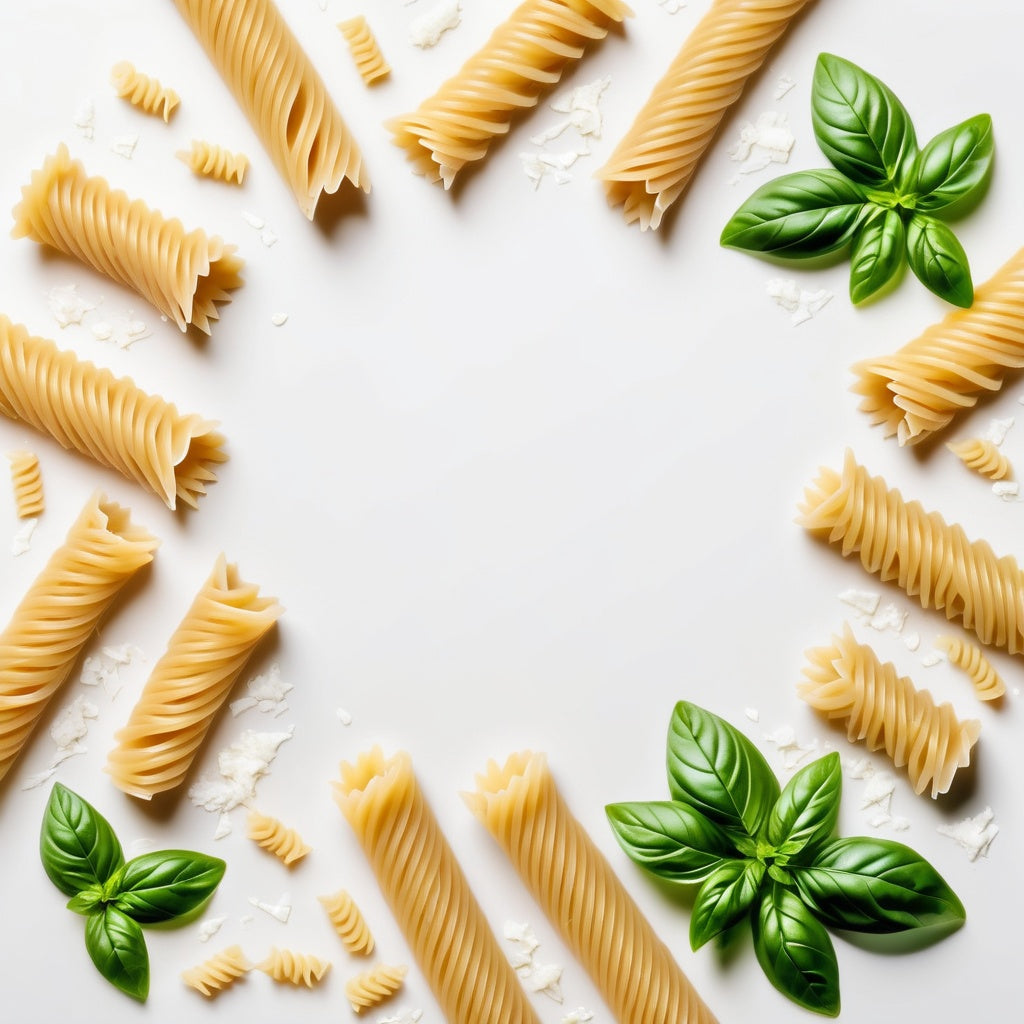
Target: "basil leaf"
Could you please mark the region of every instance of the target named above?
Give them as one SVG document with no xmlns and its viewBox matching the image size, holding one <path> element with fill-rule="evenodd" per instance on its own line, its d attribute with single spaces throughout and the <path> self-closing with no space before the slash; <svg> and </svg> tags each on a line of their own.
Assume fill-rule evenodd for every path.
<svg viewBox="0 0 1024 1024">
<path fill-rule="evenodd" d="M 53 786 L 44 814 L 40 837 L 40 854 L 44 870 L 55 886 L 66 895 L 72 896 L 95 885 L 101 885 L 125 862 L 120 844 L 107 820 L 87 802 L 59 782 Z"/>
<path fill-rule="evenodd" d="M 822 924 L 818 922 L 797 896 L 782 886 L 776 885 L 764 891 L 758 911 L 753 917 L 752 925 L 755 954 L 766 976 L 778 990 L 800 1005 L 817 1012 L 831 1016 L 838 1015 L 840 1008 L 838 965 L 831 939 Z"/>
<path fill-rule="evenodd" d="M 960 307 L 967 308 L 973 303 L 974 291 L 968 262 L 965 252 L 950 228 L 939 220 L 922 214 L 913 214 L 907 227 L 907 242 L 906 249 L 908 262 L 913 272 L 924 285 L 942 298 Z"/>
<path fill-rule="evenodd" d="M 757 834 L 780 794 L 778 781 L 764 757 L 747 737 L 721 718 L 688 702 L 682 701 L 675 706 L 669 729 L 667 759 L 669 789 L 674 799 L 686 803 L 723 828 L 753 836 Z"/>
<path fill-rule="evenodd" d="M 991 171 L 994 149 L 991 117 L 982 113 L 938 134 L 921 150 L 916 163 L 916 178 L 912 186 L 918 194 L 915 209 L 930 213 L 943 209 L 960 200 L 967 198 L 987 181 Z"/>
<path fill-rule="evenodd" d="M 723 246 L 795 259 L 817 257 L 840 249 L 849 242 L 865 207 L 866 197 L 856 185 L 837 171 L 824 169 L 786 174 L 760 187 L 742 204 L 723 230 L 720 241 Z"/>
<path fill-rule="evenodd" d="M 709 940 L 736 923 L 747 913 L 754 904 L 765 872 L 764 864 L 756 859 L 727 861 L 719 866 L 707 879 L 698 891 L 693 910 L 690 925 L 690 943 L 692 949 L 697 950 Z"/>
<path fill-rule="evenodd" d="M 860 227 L 854 240 L 851 256 L 850 291 L 851 301 L 856 304 L 865 300 L 882 288 L 894 278 L 904 263 L 906 247 L 906 234 L 902 216 L 897 209 L 883 209 L 879 207 Z"/>
<path fill-rule="evenodd" d="M 825 842 L 832 834 L 837 824 L 842 783 L 842 774 L 839 753 L 833 752 L 804 767 L 794 775 L 783 790 L 769 817 L 766 838 L 779 854 L 792 855 Z"/>
<path fill-rule="evenodd" d="M 90 888 L 83 890 L 71 898 L 66 904 L 67 909 L 79 914 L 87 916 L 101 909 L 104 901 L 101 887 L 91 886 Z"/>
<path fill-rule="evenodd" d="M 813 76 L 811 101 L 813 129 L 820 148 L 835 168 L 855 182 L 869 188 L 897 192 L 902 190 L 917 152 L 916 134 L 909 115 L 895 94 L 881 81 L 851 62 L 824 52 L 818 58 Z"/>
<path fill-rule="evenodd" d="M 144 854 L 126 863 L 121 879 L 120 890 L 116 895 L 114 906 L 137 922 L 144 924 L 169 921 L 196 910 L 212 895 L 223 876 L 226 866 L 224 861 L 203 854 L 180 850 L 169 850 Z"/>
<path fill-rule="evenodd" d="M 145 1001 L 149 987 L 149 966 L 148 955 L 141 927 L 114 907 L 107 904 L 104 910 L 89 917 L 86 926 L 86 946 L 91 958 L 101 975 L 123 992 L 141 1001 Z"/>
<path fill-rule="evenodd" d="M 875 837 L 837 839 L 821 850 L 809 866 L 790 866 L 799 893 L 824 923 L 833 927 L 871 933 L 887 933 L 928 926 L 959 923 L 965 919 L 965 911 L 959 899 L 935 869 L 915 851 L 899 843 Z"/>
</svg>

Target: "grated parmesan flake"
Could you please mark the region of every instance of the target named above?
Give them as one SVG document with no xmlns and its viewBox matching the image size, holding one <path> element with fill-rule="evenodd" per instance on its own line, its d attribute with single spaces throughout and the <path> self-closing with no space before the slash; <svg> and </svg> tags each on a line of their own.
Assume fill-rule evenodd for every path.
<svg viewBox="0 0 1024 1024">
<path fill-rule="evenodd" d="M 562 1018 L 561 1024 L 585 1024 L 593 1019 L 594 1014 L 581 1006 L 572 1011 Z"/>
<path fill-rule="evenodd" d="M 429 48 L 437 45 L 444 33 L 457 27 L 461 21 L 461 0 L 440 0 L 433 8 L 414 19 L 409 25 L 409 38 L 411 43 L 420 48 Z"/>
<path fill-rule="evenodd" d="M 994 822 L 994 815 L 990 807 L 986 807 L 984 811 L 973 817 L 969 817 L 953 825 L 941 825 L 936 829 L 940 834 L 953 839 L 967 852 L 970 861 L 975 861 L 981 856 L 987 856 L 991 844 L 1000 830 Z"/>
<path fill-rule="evenodd" d="M 530 139 L 534 145 L 540 146 L 559 137 L 568 129 L 572 128 L 582 137 L 600 138 L 603 125 L 603 119 L 599 104 L 601 99 L 611 82 L 610 76 L 605 76 L 590 83 L 573 88 L 566 96 L 557 98 L 550 103 L 550 109 L 568 116 Z"/>
<path fill-rule="evenodd" d="M 379 1020 L 378 1024 L 417 1024 L 421 1021 L 423 1014 L 423 1010 L 418 1008 L 400 1014 L 386 1017 Z"/>
<path fill-rule="evenodd" d="M 730 159 L 741 164 L 731 183 L 735 184 L 743 176 L 764 170 L 772 164 L 782 164 L 787 163 L 795 143 L 795 137 L 789 128 L 787 115 L 774 111 L 765 111 L 759 115 L 754 123 L 747 122 L 741 127 L 739 140 L 729 152 Z"/>
<path fill-rule="evenodd" d="M 342 725 L 348 726 L 352 724 L 353 719 L 350 712 L 343 708 L 340 707 L 336 709 L 336 716 Z"/>
<path fill-rule="evenodd" d="M 783 74 L 777 81 L 773 94 L 773 99 L 777 101 L 781 99 L 785 96 L 795 87 L 796 83 L 794 79 L 788 75 Z"/>
<path fill-rule="evenodd" d="M 11 552 L 12 556 L 17 557 L 25 553 L 30 550 L 32 537 L 38 524 L 38 518 L 32 517 L 24 520 L 12 539 L 11 548 Z"/>
<path fill-rule="evenodd" d="M 266 674 L 253 676 L 247 683 L 247 695 L 231 702 L 230 707 L 232 715 L 236 716 L 245 711 L 254 708 L 263 713 L 277 717 L 287 711 L 289 707 L 286 696 L 293 688 L 292 684 L 288 683 L 281 678 L 279 666 L 275 663 L 270 668 Z"/>
<path fill-rule="evenodd" d="M 126 159 L 132 159 L 134 152 L 139 140 L 139 136 L 130 134 L 121 135 L 115 136 L 110 147 L 112 152 Z"/>
<path fill-rule="evenodd" d="M 888 603 L 878 610 L 867 622 L 870 627 L 880 632 L 890 630 L 898 634 L 902 633 L 907 618 L 908 612 L 901 610 L 893 603 Z"/>
<path fill-rule="evenodd" d="M 1016 499 L 1019 495 L 1019 484 L 1015 481 L 1004 480 L 993 483 L 992 488 L 992 493 L 1006 501 L 1010 501 Z"/>
<path fill-rule="evenodd" d="M 879 593 L 854 589 L 846 589 L 839 594 L 839 600 L 863 615 L 874 615 L 878 608 L 881 598 Z"/>
<path fill-rule="evenodd" d="M 29 777 L 21 788 L 28 790 L 43 784 L 53 776 L 60 765 L 72 756 L 85 753 L 87 749 L 82 743 L 88 731 L 88 721 L 98 719 L 99 709 L 83 696 L 79 695 L 59 712 L 50 728 L 49 733 L 56 746 L 56 750 L 47 768 Z"/>
<path fill-rule="evenodd" d="M 250 896 L 248 901 L 251 905 L 273 917 L 282 923 L 287 923 L 292 909 L 289 893 L 283 893 L 276 904 L 260 900 L 256 897 Z"/>
<path fill-rule="evenodd" d="M 87 140 L 93 140 L 95 135 L 95 103 L 90 97 L 80 103 L 73 116 L 73 125 L 82 137 Z"/>
<path fill-rule="evenodd" d="M 671 15 L 676 14 L 687 6 L 685 0 L 658 0 L 658 4 Z"/>
<path fill-rule="evenodd" d="M 218 917 L 208 918 L 199 923 L 198 932 L 198 937 L 201 942 L 206 942 L 218 932 L 226 920 L 223 915 Z"/>
<path fill-rule="evenodd" d="M 819 751 L 819 744 L 817 740 L 813 740 L 808 744 L 802 744 L 797 740 L 793 726 L 783 725 L 771 733 L 767 733 L 764 737 L 766 741 L 776 746 L 782 758 L 784 768 L 788 770 L 795 768 L 811 754 Z"/>
<path fill-rule="evenodd" d="M 559 154 L 523 151 L 519 155 L 525 174 L 533 184 L 535 189 L 539 188 L 541 182 L 549 173 L 557 184 L 566 184 L 573 179 L 568 170 L 580 156 L 589 154 L 589 149 L 583 151 L 569 150 Z"/>
<path fill-rule="evenodd" d="M 775 278 L 770 280 L 766 286 L 767 294 L 782 308 L 791 313 L 791 326 L 797 326 L 812 318 L 833 298 L 833 293 L 824 288 L 812 292 L 800 288 L 794 280 L 790 279 Z"/>
<path fill-rule="evenodd" d="M 96 308 L 95 303 L 91 303 L 79 294 L 75 284 L 51 287 L 48 296 L 48 306 L 57 323 L 62 329 L 72 324 L 77 325 L 81 324 L 85 315 Z"/>
<path fill-rule="evenodd" d="M 90 656 L 85 659 L 79 681 L 85 686 L 101 686 L 111 697 L 116 696 L 121 687 L 119 676 L 120 668 L 130 664 L 134 658 L 140 657 L 142 652 L 137 648 L 127 643 L 117 646 L 104 646 L 98 656 Z"/>
<path fill-rule="evenodd" d="M 132 312 L 128 311 L 124 314 L 116 314 L 108 320 L 99 321 L 92 325 L 91 332 L 95 339 L 102 342 L 111 341 L 122 349 L 129 349 L 135 342 L 152 336 L 145 322 L 135 318 Z"/>
<path fill-rule="evenodd" d="M 1013 417 L 1002 419 L 992 419 L 987 430 L 983 435 L 983 439 L 992 441 L 997 446 L 1001 445 L 1005 439 L 1009 431 L 1014 425 L 1015 421 Z"/>
</svg>

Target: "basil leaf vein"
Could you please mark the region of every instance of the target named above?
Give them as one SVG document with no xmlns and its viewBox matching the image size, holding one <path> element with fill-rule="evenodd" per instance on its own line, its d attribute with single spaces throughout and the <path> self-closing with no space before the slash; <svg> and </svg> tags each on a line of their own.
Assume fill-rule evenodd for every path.
<svg viewBox="0 0 1024 1024">
<path fill-rule="evenodd" d="M 851 253 L 850 290 L 851 301 L 856 304 L 864 301 L 888 284 L 899 272 L 904 264 L 906 248 L 906 233 L 902 216 L 897 209 L 883 209 L 879 207 L 860 227 L 854 240 Z"/>
<path fill-rule="evenodd" d="M 770 813 L 766 833 L 767 840 L 781 853 L 790 856 L 823 843 L 831 836 L 837 824 L 842 784 L 842 771 L 838 752 L 833 752 L 803 767 L 790 779 Z"/>
<path fill-rule="evenodd" d="M 945 209 L 955 203 L 969 198 L 988 181 L 993 163 L 994 145 L 991 118 L 986 114 L 980 114 L 966 120 L 940 133 L 922 148 L 916 163 L 913 187 L 918 194 L 915 209 L 929 213 Z"/>
<path fill-rule="evenodd" d="M 67 896 L 73 896 L 93 886 L 102 886 L 124 862 L 122 848 L 110 824 L 93 806 L 60 783 L 55 782 L 45 810 L 40 835 L 40 856 L 46 874 L 57 888 Z"/>
<path fill-rule="evenodd" d="M 225 861 L 196 852 L 181 850 L 168 850 L 144 854 L 129 861 L 124 868 L 114 903 L 117 908 L 137 922 L 145 924 L 169 921 L 197 910 L 213 894 L 225 871 Z"/>
<path fill-rule="evenodd" d="M 86 948 L 100 974 L 123 992 L 141 1001 L 145 1001 L 149 987 L 149 964 L 148 953 L 140 925 L 111 905 L 107 905 L 103 911 L 89 916 L 86 925 Z"/>
<path fill-rule="evenodd" d="M 949 227 L 935 218 L 922 214 L 914 214 L 907 225 L 906 246 L 907 260 L 912 271 L 925 286 L 940 297 L 960 307 L 967 308 L 973 303 L 974 290 L 967 256 L 955 235 Z"/>
<path fill-rule="evenodd" d="M 725 861 L 707 878 L 697 893 L 690 924 L 690 947 L 695 950 L 720 933 L 740 921 L 755 903 L 765 871 L 765 865 L 757 859 Z"/>
</svg>

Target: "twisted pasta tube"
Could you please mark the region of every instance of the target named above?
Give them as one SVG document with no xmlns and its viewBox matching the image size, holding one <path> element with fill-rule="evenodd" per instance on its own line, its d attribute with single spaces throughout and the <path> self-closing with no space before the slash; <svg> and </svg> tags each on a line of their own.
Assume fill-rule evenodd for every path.
<svg viewBox="0 0 1024 1024">
<path fill-rule="evenodd" d="M 250 810 L 247 817 L 248 834 L 256 843 L 276 856 L 289 867 L 307 855 L 311 849 L 302 839 L 296 830 L 286 827 L 277 819 L 254 810 Z"/>
<path fill-rule="evenodd" d="M 388 76 L 391 70 L 390 66 L 385 60 L 376 39 L 362 14 L 338 23 L 338 27 L 346 40 L 357 69 L 365 84 L 370 85 Z"/>
<path fill-rule="evenodd" d="M 187 232 L 179 219 L 169 219 L 120 190 L 112 190 L 104 178 L 87 176 L 81 161 L 71 160 L 66 146 L 62 143 L 22 189 L 22 200 L 14 209 L 13 238 L 26 237 L 72 256 L 138 293 L 185 331 L 190 324 L 209 335 L 212 321 L 219 317 L 217 303 L 230 301 L 229 291 L 240 286 L 243 261 L 235 253 L 236 247 L 198 229 Z"/>
<path fill-rule="evenodd" d="M 374 938 L 359 908 L 349 893 L 343 889 L 332 894 L 318 897 L 341 940 L 350 953 L 369 956 L 374 950 Z"/>
<path fill-rule="evenodd" d="M 157 494 L 173 510 L 178 498 L 194 509 L 207 484 L 217 479 L 210 466 L 226 460 L 223 435 L 215 430 L 216 423 L 194 414 L 181 415 L 174 405 L 140 390 L 130 378 L 116 378 L 110 371 L 78 359 L 72 351 L 60 351 L 52 341 L 30 335 L 24 326 L 14 324 L 0 313 L 0 413 L 53 437 L 63 448 L 75 450 L 122 473 Z"/>
<path fill-rule="evenodd" d="M 337 192 L 344 180 L 368 193 L 371 187 L 358 146 L 329 95 L 324 84 L 272 0 L 175 0 L 177 7 L 229 87 L 283 178 L 289 185 L 304 214 L 312 220 L 321 194 Z"/>
<path fill-rule="evenodd" d="M 359 1013 L 364 1009 L 378 1005 L 393 996 L 401 987 L 408 969 L 403 965 L 379 965 L 370 970 L 359 974 L 346 981 L 345 992 L 354 1012 Z"/>
<path fill-rule="evenodd" d="M 231 945 L 197 966 L 184 970 L 181 976 L 186 985 L 194 989 L 207 998 L 213 998 L 253 968 L 238 945 Z"/>
<path fill-rule="evenodd" d="M 712 1024 L 716 1020 L 625 889 L 595 844 L 571 813 L 557 789 L 543 755 L 524 751 L 510 756 L 503 768 L 492 761 L 476 780 L 477 792 L 464 794 L 466 803 L 506 852 L 523 881 L 595 983 L 619 1024 Z"/>
<path fill-rule="evenodd" d="M 312 988 L 321 981 L 330 968 L 330 963 L 311 954 L 273 947 L 265 960 L 255 966 L 277 982 Z"/>
<path fill-rule="evenodd" d="M 111 502 L 98 492 L 87 501 L 60 548 L 55 551 L 14 612 L 0 639 L 0 778 L 4 777 L 17 757 L 51 698 L 65 681 L 86 642 L 92 637 L 102 618 L 122 588 L 138 569 L 149 563 L 159 542 L 148 531 L 131 523 L 129 510 Z"/>
<path fill-rule="evenodd" d="M 620 22 L 632 13 L 622 0 L 525 0 L 493 34 L 490 39 L 459 71 L 413 113 L 390 120 L 387 125 L 394 137 L 393 141 L 406 150 L 415 171 L 450 188 L 457 174 L 468 163 L 483 159 L 493 138 L 507 133 L 514 112 L 535 106 L 544 90 L 558 81 L 566 67 L 583 56 L 587 43 L 604 38 L 613 23 Z"/>
<path fill-rule="evenodd" d="M 274 598 L 260 596 L 258 586 L 241 581 L 235 565 L 227 563 L 222 553 L 147 681 L 126 725 L 115 734 L 116 743 L 105 768 L 121 791 L 147 800 L 182 783 L 231 687 L 258 642 L 274 624 L 283 610 Z"/>
<path fill-rule="evenodd" d="M 189 150 L 182 150 L 176 154 L 195 174 L 241 185 L 248 169 L 249 162 L 246 154 L 232 152 L 214 143 L 193 139 Z"/>
<path fill-rule="evenodd" d="M 170 116 L 180 103 L 180 97 L 173 89 L 162 86 L 158 80 L 138 71 L 130 61 L 120 61 L 111 70 L 111 82 L 115 88 L 119 97 L 126 99 L 132 104 L 146 113 L 162 117 L 166 124 L 169 120 Z"/>
<path fill-rule="evenodd" d="M 834 636 L 831 645 L 806 651 L 805 679 L 798 686 L 798 693 L 814 708 L 830 718 L 846 720 L 848 739 L 865 742 L 871 751 L 883 748 L 898 769 L 905 766 L 915 793 L 920 794 L 930 786 L 933 798 L 948 791 L 957 770 L 970 764 L 970 753 L 981 731 L 978 720 L 959 721 L 949 702 L 937 706 L 928 690 L 918 690 L 909 678 L 900 676 L 893 664 L 881 662 L 869 646 L 858 644 L 847 624 L 842 636 Z"/>
<path fill-rule="evenodd" d="M 985 439 L 968 439 L 963 441 L 948 443 L 946 447 L 956 455 L 969 468 L 983 476 L 993 480 L 1001 480 L 1012 476 L 1012 468 L 1008 458 L 1002 453 L 993 441 Z"/>
<path fill-rule="evenodd" d="M 1005 694 L 1005 683 L 989 660 L 978 646 L 955 635 L 944 635 L 937 638 L 936 643 L 938 647 L 946 652 L 950 662 L 965 672 L 971 680 L 978 698 L 984 701 L 996 700 Z"/>
<path fill-rule="evenodd" d="M 38 457 L 34 453 L 27 451 L 19 451 L 8 454 L 11 465 L 11 471 L 17 514 L 19 518 L 27 518 L 39 516 L 44 509 L 45 502 Z"/>
<path fill-rule="evenodd" d="M 638 220 L 642 229 L 658 228 L 665 212 L 687 187 L 727 111 L 738 100 L 749 78 L 760 68 L 770 49 L 809 0 L 713 0 L 712 6 L 696 26 L 605 165 L 598 172 L 611 206 L 623 205 L 627 224 Z"/>
<path fill-rule="evenodd" d="M 340 764 L 341 780 L 332 784 L 335 799 L 362 845 L 383 892 L 449 1024 L 478 1024 L 499 1021 L 503 1024 L 539 1024 L 454 855 L 424 799 L 413 772 L 409 754 L 402 752 L 388 759 L 377 746 L 351 763 Z"/>
</svg>

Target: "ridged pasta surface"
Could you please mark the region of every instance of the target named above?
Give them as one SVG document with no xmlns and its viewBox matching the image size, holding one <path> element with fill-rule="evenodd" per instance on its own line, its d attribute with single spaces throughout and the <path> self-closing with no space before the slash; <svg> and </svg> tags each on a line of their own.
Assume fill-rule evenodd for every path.
<svg viewBox="0 0 1024 1024">
<path fill-rule="evenodd" d="M 341 780 L 333 784 L 334 797 L 364 849 L 390 907 L 449 1024 L 481 1024 L 488 1021 L 504 1024 L 540 1024 L 487 922 L 452 851 L 424 799 L 406 752 L 387 759 L 378 747 L 361 755 L 354 764 L 341 763 Z"/>
<path fill-rule="evenodd" d="M 287 866 L 291 866 L 306 856 L 312 850 L 302 839 L 297 831 L 287 827 L 278 819 L 251 809 L 247 816 L 248 836 L 260 846 L 276 856 Z"/>
<path fill-rule="evenodd" d="M 619 1024 L 712 1024 L 714 1017 L 626 891 L 609 864 L 561 798 L 543 755 L 523 751 L 510 757 L 503 768 L 492 761 L 478 778 L 476 792 L 465 795 L 466 802 L 495 838 L 538 903 L 597 986 Z"/>
<path fill-rule="evenodd" d="M 947 653 L 949 661 L 963 671 L 969 678 L 979 699 L 986 701 L 1000 699 L 1005 693 L 1005 683 L 979 646 L 954 635 L 945 635 L 937 638 L 936 645 Z"/>
<path fill-rule="evenodd" d="M 266 959 L 255 967 L 267 974 L 276 982 L 312 988 L 319 983 L 331 967 L 331 963 L 313 955 L 274 947 Z"/>
<path fill-rule="evenodd" d="M 120 190 L 112 190 L 103 177 L 87 175 L 80 161 L 71 159 L 66 146 L 62 143 L 22 189 L 22 200 L 14 209 L 13 238 L 26 237 L 71 256 L 134 290 L 185 331 L 190 324 L 209 335 L 212 321 L 219 317 L 217 303 L 230 301 L 230 290 L 240 287 L 243 262 L 236 254 L 236 247 L 198 229 L 187 232 L 179 219 L 170 219 Z"/>
<path fill-rule="evenodd" d="M 365 84 L 370 85 L 388 76 L 391 70 L 390 66 L 384 58 L 377 41 L 363 15 L 359 15 L 338 23 L 338 27 L 348 44 L 353 60 Z"/>
<path fill-rule="evenodd" d="M 344 180 L 369 193 L 370 184 L 358 146 L 328 94 L 326 87 L 272 0 L 174 0 L 178 8 L 232 92 L 278 170 L 292 190 L 304 214 L 312 220 L 320 195 L 337 191 Z"/>
<path fill-rule="evenodd" d="M 162 117 L 165 123 L 169 121 L 171 115 L 180 103 L 180 98 L 174 90 L 164 86 L 155 78 L 138 71 L 130 61 L 120 61 L 111 70 L 111 81 L 118 95 L 146 113 Z"/>
<path fill-rule="evenodd" d="M 231 151 L 215 143 L 194 139 L 189 150 L 180 151 L 176 154 L 195 174 L 216 179 L 227 183 L 242 184 L 249 165 L 248 157 L 243 153 Z"/>
<path fill-rule="evenodd" d="M 514 112 L 535 106 L 545 89 L 558 82 L 566 67 L 583 56 L 587 43 L 604 38 L 612 24 L 624 20 L 632 11 L 620 0 L 525 0 L 460 71 L 412 113 L 388 121 L 395 143 L 405 149 L 416 171 L 449 188 L 460 170 L 468 163 L 483 159 L 494 137 L 507 133 Z"/>
<path fill-rule="evenodd" d="M 870 646 L 858 644 L 847 625 L 842 636 L 833 637 L 833 644 L 808 651 L 803 681 L 798 686 L 799 694 L 813 707 L 830 718 L 846 721 L 849 740 L 864 742 L 870 750 L 884 749 L 897 768 L 906 767 L 914 792 L 919 794 L 930 787 L 932 798 L 947 792 L 958 769 L 969 765 L 971 752 L 981 729 L 977 720 L 959 721 L 950 703 L 936 705 L 929 691 L 917 689 L 909 678 L 900 676 L 893 664 L 880 661 Z"/>
<path fill-rule="evenodd" d="M 152 560 L 158 541 L 144 529 L 131 524 L 129 511 L 107 500 L 98 492 L 89 499 L 66 537 L 29 588 L 0 637 L 0 778 L 7 774 L 51 698 L 64 683 L 86 642 L 92 638 L 105 612 L 134 573 Z"/>
<path fill-rule="evenodd" d="M 724 115 L 739 98 L 749 78 L 763 65 L 766 54 L 809 0 L 714 0 L 636 117 L 633 124 L 596 176 L 604 181 L 609 203 L 623 206 L 627 224 L 638 220 L 642 229 L 658 228 L 666 210 L 685 190 L 714 137 Z"/>
<path fill-rule="evenodd" d="M 259 641 L 273 625 L 283 610 L 274 598 L 260 596 L 258 586 L 241 581 L 236 567 L 220 555 L 210 576 L 200 590 L 147 681 L 126 725 L 115 734 L 116 745 L 108 757 L 106 769 L 122 792 L 147 799 L 181 784 L 241 669 Z"/>
<path fill-rule="evenodd" d="M 374 948 L 374 939 L 366 921 L 358 906 L 352 897 L 346 890 L 342 889 L 332 894 L 318 897 L 339 937 L 348 951 L 358 955 L 370 955 Z"/>
<path fill-rule="evenodd" d="M 36 517 L 42 514 L 45 506 L 45 501 L 40 468 L 38 457 L 34 453 L 27 451 L 9 452 L 13 488 L 18 518 Z"/>
<path fill-rule="evenodd" d="M 401 988 L 407 971 L 407 967 L 400 965 L 381 965 L 361 973 L 346 981 L 345 992 L 354 1012 L 359 1013 L 364 1009 L 378 1005 L 390 998 Z"/>
<path fill-rule="evenodd" d="M 183 971 L 181 976 L 184 983 L 208 998 L 213 998 L 232 985 L 253 968 L 238 945 L 231 945 L 200 964 Z"/>
<path fill-rule="evenodd" d="M 1009 460 L 994 442 L 988 439 L 975 438 L 947 444 L 947 448 L 955 454 L 968 468 L 981 475 L 993 480 L 1001 480 L 1012 476 L 1012 467 Z"/>
</svg>

